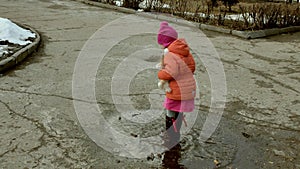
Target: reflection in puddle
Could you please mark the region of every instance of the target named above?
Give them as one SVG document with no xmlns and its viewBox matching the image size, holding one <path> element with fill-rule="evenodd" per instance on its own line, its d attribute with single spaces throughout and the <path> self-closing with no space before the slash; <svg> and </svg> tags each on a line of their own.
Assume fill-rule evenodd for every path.
<svg viewBox="0 0 300 169">
<path fill-rule="evenodd" d="M 162 164 L 163 168 L 170 169 L 181 169 L 186 168 L 183 165 L 179 164 L 179 161 L 181 157 L 181 146 L 182 145 L 178 144 L 171 149 L 165 152 L 163 157 Z"/>
</svg>

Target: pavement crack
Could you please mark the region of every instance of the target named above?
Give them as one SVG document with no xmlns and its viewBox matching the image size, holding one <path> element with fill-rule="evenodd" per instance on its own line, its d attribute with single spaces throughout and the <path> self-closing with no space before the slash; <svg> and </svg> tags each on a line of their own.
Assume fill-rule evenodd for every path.
<svg viewBox="0 0 300 169">
<path fill-rule="evenodd" d="M 290 78 L 295 80 L 299 82 L 297 83 L 300 83 L 300 78 L 298 77 L 290 77 Z"/>
<path fill-rule="evenodd" d="M 43 141 L 43 139 L 46 134 L 49 138 L 55 138 L 57 137 L 49 133 L 44 125 L 37 120 L 33 119 L 30 118 L 15 111 L 6 103 L 0 100 L 0 104 L 1 103 L 13 114 L 32 123 L 32 124 L 36 126 L 36 128 L 40 130 L 43 134 L 39 139 L 42 143 Z M 38 146 L 38 148 L 36 148 L 35 146 L 34 150 L 38 149 L 40 147 L 42 146 Z"/>
<path fill-rule="evenodd" d="M 269 80 L 283 87 L 293 91 L 299 94 L 300 92 L 300 91 L 299 91 L 288 85 L 284 83 L 274 79 L 275 78 L 270 77 L 273 76 L 264 72 L 259 71 L 249 68 L 247 69 L 249 69 L 251 73 L 264 77 L 264 78 Z"/>
<path fill-rule="evenodd" d="M 300 129 L 292 128 L 285 126 L 281 124 L 275 123 L 270 121 L 262 120 L 261 119 L 249 116 L 255 113 L 264 114 L 267 116 L 269 116 L 270 115 L 264 112 L 267 111 L 274 111 L 277 109 L 265 108 L 265 109 L 253 107 L 248 106 L 246 103 L 239 98 L 235 98 L 238 100 L 227 103 L 226 110 L 224 110 L 232 115 L 227 116 L 227 118 L 234 120 L 240 119 L 238 118 L 234 118 L 234 114 L 235 115 L 241 116 L 244 120 L 243 121 L 248 124 L 252 124 L 257 126 L 268 127 L 276 129 L 279 129 L 287 131 L 295 131 L 299 132 L 300 130 Z M 245 115 L 245 114 L 240 112 L 241 110 L 246 111 L 250 115 Z M 252 120 L 250 121 L 252 122 L 247 121 L 246 119 Z"/>
<path fill-rule="evenodd" d="M 115 105 L 112 103 L 105 102 L 103 101 L 99 101 L 95 102 L 79 99 L 71 97 L 59 95 L 58 94 L 54 94 L 40 93 L 35 92 L 21 91 L 13 89 L 8 89 L 0 88 L 0 91 L 9 92 L 21 93 L 22 94 L 34 95 L 48 97 L 55 97 L 68 100 L 75 101 L 83 102 L 93 104 L 98 103 L 96 104 L 109 105 Z M 163 95 L 165 94 L 157 93 L 151 93 L 146 92 L 142 93 L 138 93 L 122 94 L 101 94 L 101 96 L 135 96 L 140 96 L 154 94 Z M 23 107 L 31 106 L 29 105 L 33 104 L 29 102 L 28 104 Z"/>
<path fill-rule="evenodd" d="M 73 40 L 65 39 L 59 39 L 55 40 L 49 40 L 49 42 L 76 42 L 74 41 L 79 42 L 85 42 L 88 40 L 86 39 L 71 39 Z"/>
<path fill-rule="evenodd" d="M 11 152 L 13 152 L 17 149 L 19 144 L 16 144 L 13 148 L 4 152 L 5 153 L 0 154 L 0 158 L 1 158 L 7 154 Z"/>
<path fill-rule="evenodd" d="M 27 152 L 28 154 L 32 154 L 30 153 L 34 152 L 38 150 L 46 144 L 44 140 L 44 138 L 45 134 L 43 132 L 43 135 L 38 139 L 40 142 L 40 144 L 38 146 L 34 147 L 28 151 Z"/>
<path fill-rule="evenodd" d="M 74 98 L 72 97 L 64 96 L 56 94 L 39 93 L 35 92 L 21 91 L 20 91 L 13 89 L 8 89 L 0 88 L 0 91 L 9 92 L 21 93 L 22 94 L 34 95 L 46 97 L 55 97 L 68 100 L 73 101 L 85 102 L 86 103 L 95 104 L 95 103 L 97 104 L 112 105 L 112 103 L 102 102 L 100 101 L 94 102 L 81 99 Z"/>
<path fill-rule="evenodd" d="M 62 30 L 73 30 L 82 29 L 84 28 L 80 26 L 78 27 L 70 27 L 64 28 L 60 28 L 56 29 L 61 31 Z"/>
<path fill-rule="evenodd" d="M 44 156 L 43 155 L 38 158 L 33 157 L 35 156 L 29 155 L 34 159 L 35 159 L 36 162 L 37 160 L 36 165 L 32 166 L 32 168 L 39 168 L 42 158 L 44 158 Z"/>
<path fill-rule="evenodd" d="M 251 56 L 255 59 L 266 61 L 270 63 L 271 64 L 275 64 L 279 62 L 281 62 L 294 63 L 294 61 L 290 60 L 283 59 L 279 59 L 271 58 L 257 54 L 247 51 L 241 51 L 244 52 Z"/>
<path fill-rule="evenodd" d="M 257 122 L 255 124 L 256 126 L 265 127 L 269 127 L 274 129 L 278 129 L 286 131 L 289 131 L 300 132 L 300 130 L 289 128 L 285 127 L 280 124 L 272 123 L 267 121 L 261 120 L 246 116 L 242 115 L 245 118 L 247 118 Z M 252 125 L 255 123 L 245 121 L 246 124 L 252 124 Z"/>
<path fill-rule="evenodd" d="M 12 114 L 22 118 L 30 122 L 35 125 L 37 129 L 38 129 L 43 133 L 41 137 L 38 139 L 40 143 L 39 145 L 25 152 L 29 154 L 37 151 L 42 147 L 46 146 L 48 141 L 51 140 L 56 144 L 56 146 L 62 150 L 65 157 L 71 160 L 78 162 L 79 160 L 74 158 L 70 156 L 68 152 L 70 150 L 66 147 L 63 147 L 61 143 L 60 145 L 60 139 L 64 139 L 62 137 L 58 137 L 50 133 L 44 125 L 40 122 L 38 120 L 32 119 L 21 114 L 15 111 L 6 103 L 0 100 L 0 104 L 1 102 Z M 0 158 L 11 152 L 15 151 L 18 147 L 18 143 L 14 148 L 5 152 L 1 154 L 0 153 Z M 52 132 L 52 130 L 54 131 L 51 127 L 50 129 Z M 25 150 L 20 149 L 23 151 Z"/>
<path fill-rule="evenodd" d="M 230 45 L 233 49 L 231 50 L 243 52 L 251 56 L 255 59 L 262 60 L 268 62 L 269 64 L 273 64 L 273 65 L 279 62 L 295 63 L 294 62 L 296 61 L 294 60 L 280 59 L 276 58 L 272 58 L 261 55 L 254 53 L 244 50 L 238 48 L 234 46 Z M 253 47 L 256 45 L 252 45 Z M 295 52 L 296 54 L 296 51 Z"/>
<path fill-rule="evenodd" d="M 42 123 L 41 124 L 38 120 L 32 119 L 13 110 L 9 105 L 1 100 L 0 99 L 0 103 L 2 103 L 11 113 L 28 121 L 35 125 L 38 129 L 44 133 L 45 133 L 50 136 L 51 134 L 47 132 L 47 130 Z"/>
<path fill-rule="evenodd" d="M 241 67 L 242 68 L 249 70 L 250 72 L 259 76 L 265 77 L 264 78 L 269 80 L 283 87 L 299 94 L 300 92 L 300 91 L 299 91 L 288 85 L 273 78 L 271 77 L 273 76 L 265 72 L 260 71 L 250 68 L 247 67 L 242 65 L 243 64 L 239 64 L 233 61 L 230 61 L 222 58 L 221 61 L 225 63 Z"/>
</svg>

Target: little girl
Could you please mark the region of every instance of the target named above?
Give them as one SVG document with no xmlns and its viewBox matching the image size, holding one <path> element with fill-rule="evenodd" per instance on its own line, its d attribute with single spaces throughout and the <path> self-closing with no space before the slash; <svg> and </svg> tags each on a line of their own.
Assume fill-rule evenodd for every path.
<svg viewBox="0 0 300 169">
<path fill-rule="evenodd" d="M 167 138 L 165 141 L 165 145 L 169 148 L 171 148 L 178 144 L 180 140 L 180 130 L 182 122 L 184 119 L 183 112 L 192 112 L 194 109 L 194 100 L 196 93 L 196 83 L 193 74 L 195 70 L 195 62 L 190 52 L 188 45 L 184 39 L 178 39 L 178 34 L 175 29 L 170 26 L 167 22 L 161 22 L 160 27 L 157 38 L 158 43 L 164 48 L 164 58 L 162 67 L 158 73 L 158 78 L 161 80 L 165 80 L 169 82 L 170 92 L 166 92 L 166 97 L 163 104 L 166 111 L 166 130 Z"/>
</svg>

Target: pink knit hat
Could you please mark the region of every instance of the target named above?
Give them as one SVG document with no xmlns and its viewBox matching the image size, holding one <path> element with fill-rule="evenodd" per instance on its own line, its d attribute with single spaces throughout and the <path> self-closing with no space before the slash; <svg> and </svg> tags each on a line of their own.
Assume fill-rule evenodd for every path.
<svg viewBox="0 0 300 169">
<path fill-rule="evenodd" d="M 168 25 L 168 22 L 164 21 L 160 23 L 160 28 L 159 30 L 157 39 L 158 43 L 159 44 L 163 45 L 166 48 L 167 47 L 178 38 L 178 34 L 175 29 Z"/>
</svg>

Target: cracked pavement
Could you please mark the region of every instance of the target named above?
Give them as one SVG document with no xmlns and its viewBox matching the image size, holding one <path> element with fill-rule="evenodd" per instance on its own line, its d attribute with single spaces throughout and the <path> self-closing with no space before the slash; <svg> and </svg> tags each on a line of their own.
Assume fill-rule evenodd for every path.
<svg viewBox="0 0 300 169">
<path fill-rule="evenodd" d="M 42 42 L 39 50 L 15 68 L 0 76 L 0 136 L 0 168 L 22 169 L 30 168 L 158 168 L 162 167 L 160 161 L 148 161 L 144 159 L 132 159 L 117 157 L 99 147 L 85 134 L 78 121 L 73 105 L 72 88 L 72 78 L 75 62 L 83 45 L 96 30 L 115 19 L 127 15 L 119 12 L 86 5 L 75 1 L 41 0 L 28 0 L 18 1 L 2 0 L 0 8 L 0 17 L 5 17 L 29 25 L 41 33 Z M 194 126 L 191 133 L 183 141 L 183 147 L 181 164 L 188 168 L 213 168 L 213 160 L 218 157 L 225 168 L 296 168 L 300 168 L 300 84 L 300 32 L 253 40 L 245 40 L 230 36 L 213 32 L 204 31 L 219 53 L 224 66 L 227 82 L 227 99 L 226 108 L 218 128 L 212 137 L 210 144 L 198 145 L 193 141 L 197 136 L 197 131 L 201 130 L 201 125 Z M 210 83 L 208 75 L 202 64 L 199 62 L 197 73 L 200 77 L 201 83 L 201 91 L 200 111 L 204 113 L 199 122 L 205 120 L 210 103 Z M 104 82 L 110 78 L 109 71 L 98 73 L 98 81 L 97 102 L 108 112 L 114 108 L 107 92 L 110 86 Z M 142 87 L 135 95 L 136 100 L 143 100 L 146 93 Z M 117 45 L 110 55 L 121 53 L 123 48 Z M 145 37 L 143 43 L 155 43 L 154 37 Z M 141 76 L 144 85 L 154 80 Z M 133 38 L 127 44 L 131 45 L 137 40 Z M 110 70 L 109 64 L 104 69 Z M 113 64 L 114 60 L 107 60 Z"/>
</svg>

